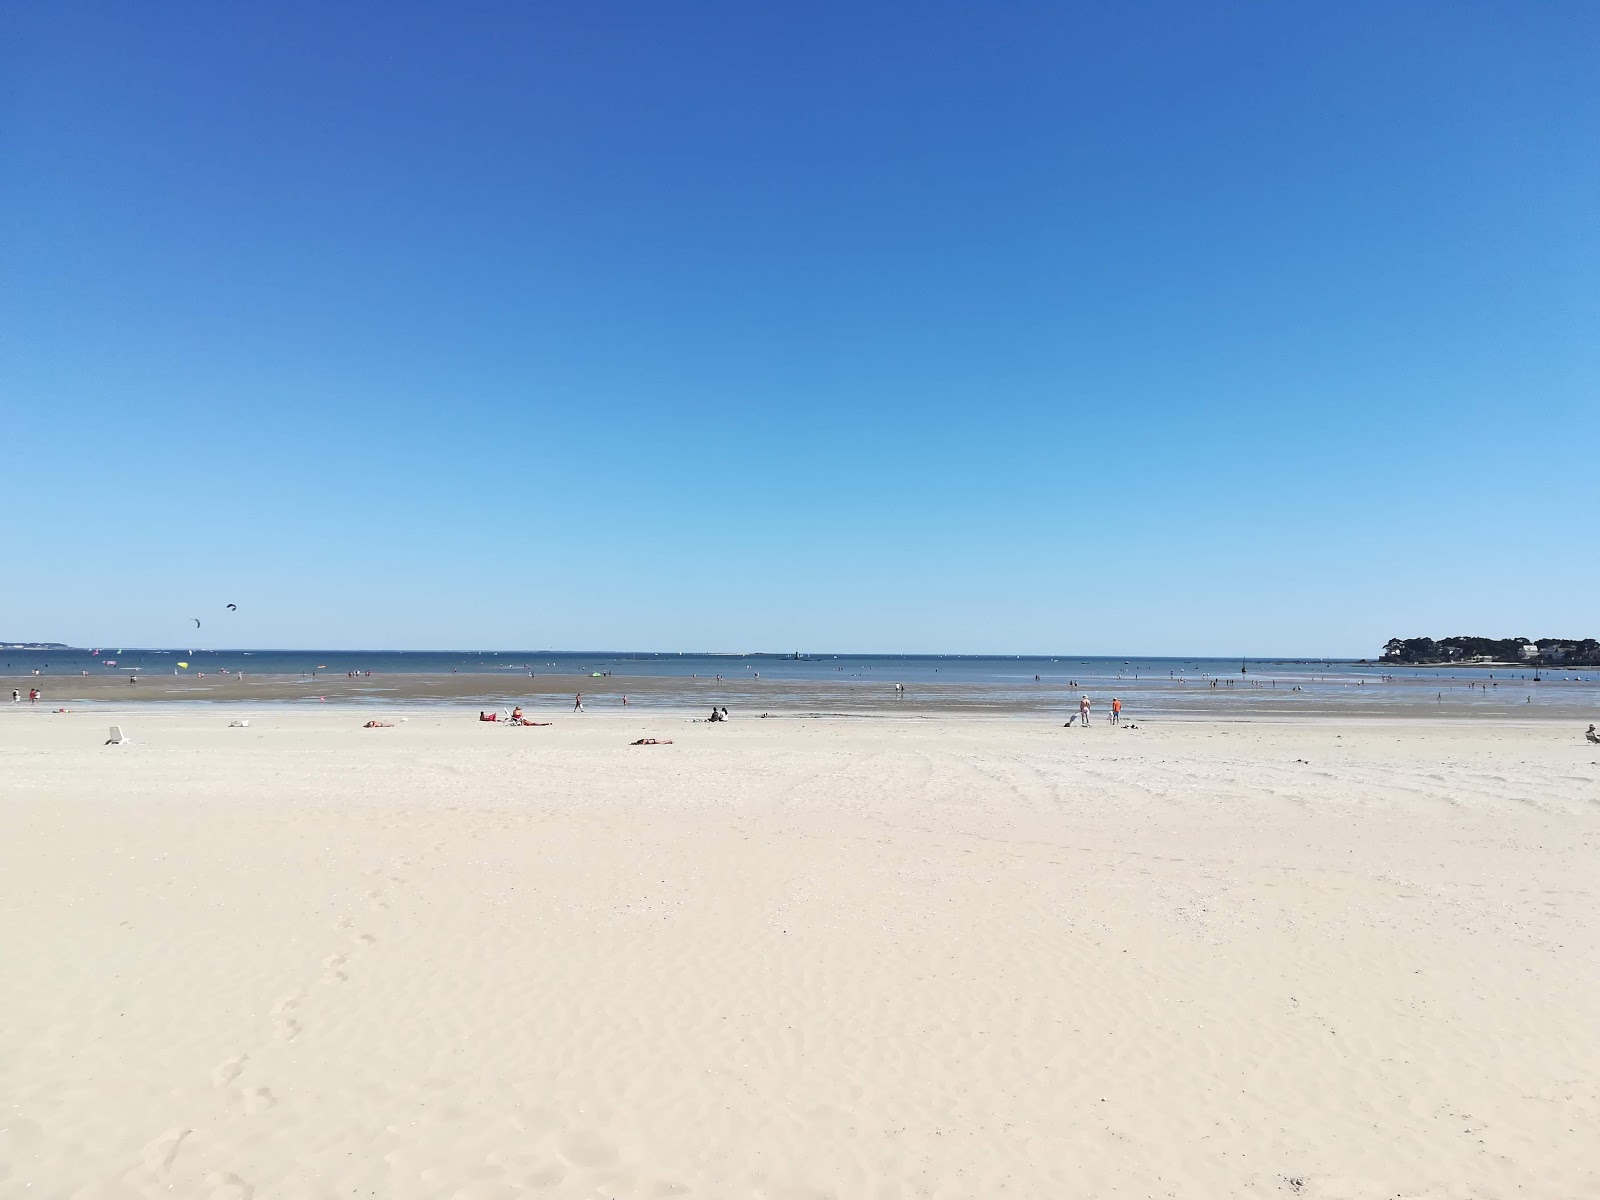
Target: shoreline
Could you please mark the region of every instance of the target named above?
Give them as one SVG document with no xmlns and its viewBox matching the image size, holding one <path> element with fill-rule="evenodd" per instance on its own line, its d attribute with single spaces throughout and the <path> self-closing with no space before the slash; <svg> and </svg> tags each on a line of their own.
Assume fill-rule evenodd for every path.
<svg viewBox="0 0 1600 1200">
<path fill-rule="evenodd" d="M 721 679 L 662 675 L 519 674 L 374 674 L 370 676 L 265 674 L 143 675 L 134 685 L 124 676 L 66 674 L 0 676 L 0 688 L 26 693 L 38 687 L 49 705 L 102 701 L 143 703 L 173 701 L 317 703 L 320 696 L 331 702 L 454 704 L 489 707 L 500 703 L 569 706 L 575 694 L 607 707 L 627 695 L 631 703 L 709 708 L 713 703 L 748 708 L 799 709 L 1037 712 L 1075 710 L 1079 695 L 1089 693 L 1097 709 L 1113 695 L 1147 711 L 1206 711 L 1326 706 L 1344 711 L 1359 705 L 1378 711 L 1429 703 L 1437 694 L 1482 693 L 1490 707 L 1513 708 L 1512 693 L 1579 708 L 1600 707 L 1600 679 L 1592 678 L 1497 679 L 1485 690 L 1475 681 L 1453 687 L 1432 673 L 1389 679 L 1341 676 L 1261 677 L 1226 679 L 1154 677 L 1088 677 L 1074 683 L 1065 673 L 1047 679 L 994 681 L 922 680 L 908 683 L 903 694 L 894 691 L 895 677 L 800 679 L 738 675 Z"/>
<path fill-rule="evenodd" d="M 512 726 L 502 721 L 480 723 L 474 710 L 446 704 L 355 702 L 161 700 L 142 703 L 76 702 L 76 708 L 0 706 L 0 721 L 67 717 L 105 719 L 179 721 L 190 718 L 243 719 L 391 718 L 420 723 Z M 1457 729 L 1468 726 L 1532 730 L 1573 727 L 1581 744 L 1581 722 L 1600 722 L 1600 717 L 1543 709 L 1528 713 L 1441 713 L 1404 709 L 1376 714 L 1324 709 L 1305 713 L 1125 714 L 1123 724 L 1114 727 L 1097 711 L 1088 730 L 1110 734 L 1168 729 L 1234 728 L 1379 729 Z M 721 727 L 803 722 L 915 726 L 982 727 L 1056 731 L 1075 736 L 1085 732 L 1080 725 L 1064 726 L 1070 712 L 929 710 L 914 712 L 875 710 L 843 711 L 774 710 L 764 713 L 732 711 Z M 660 722 L 707 725 L 703 710 L 668 706 L 631 705 L 573 712 L 569 709 L 539 709 L 524 705 L 525 715 L 554 727 L 589 723 Z"/>
</svg>

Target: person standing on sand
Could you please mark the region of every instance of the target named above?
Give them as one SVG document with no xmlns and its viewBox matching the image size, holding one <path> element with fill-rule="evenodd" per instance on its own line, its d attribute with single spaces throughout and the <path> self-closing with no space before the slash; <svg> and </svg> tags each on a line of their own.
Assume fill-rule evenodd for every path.
<svg viewBox="0 0 1600 1200">
<path fill-rule="evenodd" d="M 1111 712 L 1109 718 L 1110 725 L 1120 725 L 1121 707 L 1121 702 L 1119 698 L 1113 697 L 1111 704 Z"/>
<path fill-rule="evenodd" d="M 577 693 L 575 699 L 574 712 L 583 712 L 582 699 L 581 693 Z"/>
<path fill-rule="evenodd" d="M 1083 694 L 1080 699 L 1079 706 L 1079 716 L 1083 727 L 1088 728 L 1090 719 L 1091 707 L 1091 702 L 1087 694 Z"/>
</svg>

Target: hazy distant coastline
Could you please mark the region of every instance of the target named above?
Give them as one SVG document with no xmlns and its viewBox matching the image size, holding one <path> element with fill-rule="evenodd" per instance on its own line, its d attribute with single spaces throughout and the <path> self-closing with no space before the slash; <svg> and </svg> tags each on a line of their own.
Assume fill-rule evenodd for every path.
<svg viewBox="0 0 1600 1200">
<path fill-rule="evenodd" d="M 1414 666 L 1432 666 L 1445 665 L 1506 667 L 1537 666 L 1579 667 L 1600 666 L 1600 642 L 1593 638 L 1516 638 L 1498 639 L 1471 636 L 1455 636 L 1436 640 L 1428 637 L 1404 639 L 1392 638 L 1384 647 L 1380 663 Z"/>
</svg>

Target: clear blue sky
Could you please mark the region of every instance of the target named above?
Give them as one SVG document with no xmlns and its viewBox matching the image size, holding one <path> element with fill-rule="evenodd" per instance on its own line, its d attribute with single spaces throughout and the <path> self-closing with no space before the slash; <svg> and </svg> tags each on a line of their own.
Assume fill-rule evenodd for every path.
<svg viewBox="0 0 1600 1200">
<path fill-rule="evenodd" d="M 1600 4 L 1545 4 L 524 4 L 14 5 L 0 33 L 0 450 L 5 460 L 0 638 L 186 645 L 184 617 L 240 604 L 232 645 L 1368 655 L 1391 634 L 1600 634 Z"/>
</svg>

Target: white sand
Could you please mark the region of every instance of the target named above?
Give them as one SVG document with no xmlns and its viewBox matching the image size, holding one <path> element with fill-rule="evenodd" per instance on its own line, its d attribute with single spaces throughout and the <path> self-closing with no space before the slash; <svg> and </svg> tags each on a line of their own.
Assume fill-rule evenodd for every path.
<svg viewBox="0 0 1600 1200">
<path fill-rule="evenodd" d="M 526 731 L 428 715 L 392 730 L 359 730 L 360 716 L 263 710 L 244 731 L 206 713 L 149 713 L 124 720 L 138 745 L 104 748 L 106 717 L 0 712 L 0 1197 L 840 1197 L 1574 1197 L 1600 1194 L 1600 756 L 1569 725 L 1298 725 L 1065 730 L 1042 723 L 745 721 L 722 728 L 659 718 L 570 720 Z M 677 738 L 676 746 L 625 747 L 644 734 Z"/>
</svg>

